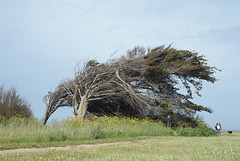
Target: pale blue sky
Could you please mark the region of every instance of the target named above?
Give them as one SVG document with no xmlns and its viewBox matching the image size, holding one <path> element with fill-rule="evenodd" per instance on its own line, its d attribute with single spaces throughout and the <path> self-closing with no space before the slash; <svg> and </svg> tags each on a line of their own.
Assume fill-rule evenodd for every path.
<svg viewBox="0 0 240 161">
<path fill-rule="evenodd" d="M 30 104 L 35 116 L 40 119 L 46 111 L 42 100 L 43 96 L 50 90 L 54 90 L 58 83 L 63 79 L 73 77 L 74 71 L 74 67 L 77 62 L 95 58 L 102 62 L 108 59 L 112 53 L 116 52 L 115 57 L 119 56 L 123 54 L 128 50 L 138 45 L 152 48 L 160 45 L 173 43 L 173 47 L 180 49 L 194 50 L 205 56 L 209 61 L 209 65 L 217 67 L 224 70 L 215 75 L 220 80 L 213 84 L 204 83 L 201 98 L 195 97 L 194 100 L 198 103 L 210 107 L 215 111 L 212 114 L 200 113 L 208 124 L 212 127 L 220 120 L 224 129 L 240 130 L 240 110 L 238 101 L 239 97 L 240 67 L 240 1 L 236 0 L 214 0 L 210 1 L 204 0 L 125 0 L 118 1 L 114 0 L 23 0 L 0 0 L 0 85 L 3 84 L 7 87 L 15 86 L 21 95 L 26 97 Z M 72 114 L 72 109 L 68 108 L 63 108 L 55 113 L 51 118 L 60 119 Z"/>
</svg>

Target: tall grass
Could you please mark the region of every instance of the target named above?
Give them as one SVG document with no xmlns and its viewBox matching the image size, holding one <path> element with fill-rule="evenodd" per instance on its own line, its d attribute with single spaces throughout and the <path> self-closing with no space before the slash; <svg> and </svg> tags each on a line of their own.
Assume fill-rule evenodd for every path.
<svg viewBox="0 0 240 161">
<path fill-rule="evenodd" d="M 97 142 L 101 142 L 101 140 L 106 140 L 110 141 L 119 140 L 125 140 L 130 138 L 134 138 L 154 136 L 206 136 L 217 135 L 214 131 L 204 126 L 202 127 L 191 129 L 193 128 L 178 128 L 174 129 L 166 126 L 160 122 L 155 122 L 151 120 L 147 119 L 140 120 L 136 119 L 125 118 L 111 117 L 95 117 L 92 122 L 88 120 L 81 122 L 73 117 L 69 117 L 60 121 L 56 120 L 52 121 L 49 125 L 45 126 L 41 126 L 37 125 L 37 121 L 33 119 L 32 120 L 28 120 L 20 118 L 13 118 L 9 120 L 2 121 L 0 125 L 0 148 L 4 149 L 7 148 L 32 147 L 56 146 L 60 146 L 72 144 L 88 143 Z"/>
</svg>

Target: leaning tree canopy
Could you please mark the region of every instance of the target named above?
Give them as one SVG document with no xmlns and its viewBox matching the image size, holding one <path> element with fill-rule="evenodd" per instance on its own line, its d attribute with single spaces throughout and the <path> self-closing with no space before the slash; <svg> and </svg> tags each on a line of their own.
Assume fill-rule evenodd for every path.
<svg viewBox="0 0 240 161">
<path fill-rule="evenodd" d="M 202 88 L 202 81 L 214 83 L 216 79 L 213 74 L 219 69 L 207 65 L 207 61 L 203 56 L 199 56 L 197 52 L 185 50 L 178 50 L 170 46 L 160 46 L 153 49 L 146 50 L 142 47 L 137 47 L 127 52 L 126 56 L 121 56 L 120 58 L 110 59 L 104 63 L 100 63 L 95 60 L 91 60 L 84 64 L 82 68 L 77 71 L 73 80 L 62 81 L 55 91 L 45 96 L 45 102 L 48 100 L 46 113 L 44 118 L 45 122 L 56 109 L 62 106 L 72 106 L 74 110 L 74 114 L 82 120 L 86 115 L 87 111 L 101 115 L 111 115 L 137 117 L 147 117 L 160 119 L 164 122 L 170 118 L 175 121 L 192 120 L 197 111 L 213 112 L 210 108 L 199 105 L 192 102 L 193 96 L 193 91 L 200 96 L 200 91 Z M 187 91 L 179 90 L 180 86 L 184 87 Z"/>
<path fill-rule="evenodd" d="M 207 61 L 203 56 L 199 56 L 197 52 L 185 50 L 178 50 L 169 46 L 167 47 L 161 46 L 151 50 L 151 51 L 144 56 L 145 60 L 146 70 L 146 77 L 155 87 L 155 92 L 158 93 L 160 105 L 162 103 L 168 104 L 167 109 L 171 112 L 175 111 L 191 115 L 196 113 L 196 111 L 203 111 L 212 112 L 211 108 L 204 107 L 200 105 L 196 105 L 189 100 L 192 99 L 192 90 L 195 89 L 195 93 L 200 96 L 200 91 L 202 88 L 202 81 L 205 81 L 213 83 L 217 80 L 213 75 L 218 68 L 208 66 Z M 180 93 L 179 84 L 185 87 L 187 94 Z"/>
</svg>

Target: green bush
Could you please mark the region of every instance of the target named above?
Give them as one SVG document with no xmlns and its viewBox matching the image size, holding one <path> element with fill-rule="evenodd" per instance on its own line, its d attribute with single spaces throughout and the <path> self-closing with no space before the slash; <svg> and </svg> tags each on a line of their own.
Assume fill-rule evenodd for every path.
<svg viewBox="0 0 240 161">
<path fill-rule="evenodd" d="M 197 136 L 212 136 L 216 135 L 216 131 L 212 129 L 207 127 L 208 126 L 203 126 L 205 127 L 199 127 L 195 128 L 196 137 Z"/>
<path fill-rule="evenodd" d="M 185 128 L 179 127 L 175 128 L 175 130 L 177 134 L 177 135 L 182 136 L 212 136 L 216 135 L 216 133 L 213 129 L 209 128 L 206 126 L 201 126 L 199 127 L 194 127 L 196 128 L 189 127 Z"/>
</svg>

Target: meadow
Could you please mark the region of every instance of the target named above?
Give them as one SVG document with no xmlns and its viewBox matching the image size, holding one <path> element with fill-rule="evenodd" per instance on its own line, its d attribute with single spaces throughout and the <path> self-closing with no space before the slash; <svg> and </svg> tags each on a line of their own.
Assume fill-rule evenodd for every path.
<svg viewBox="0 0 240 161">
<path fill-rule="evenodd" d="M 109 117 L 98 118 L 93 121 L 88 121 L 80 122 L 72 118 L 68 118 L 60 121 L 54 121 L 47 126 L 40 126 L 36 125 L 36 121 L 27 121 L 23 119 L 17 119 L 3 122 L 0 124 L 1 128 L 0 134 L 0 160 L 239 160 L 240 156 L 240 132 L 235 132 L 231 135 L 225 132 L 221 135 L 217 136 L 215 131 L 204 126 L 196 128 L 173 128 L 167 127 L 160 122 L 156 122 L 146 119 L 142 120 L 125 118 Z M 32 148 L 35 147 L 40 148 L 49 147 L 67 147 L 61 149 L 53 148 L 51 149 L 47 148 L 40 151 L 5 153 L 1 152 L 6 152 L 10 149 L 23 148 Z M 78 147 L 78 145 L 85 145 Z"/>
<path fill-rule="evenodd" d="M 145 140 L 125 142 L 120 143 L 115 145 L 115 144 L 106 145 L 104 146 L 84 147 L 76 149 L 60 150 L 49 150 L 38 152 L 19 153 L 5 154 L 0 155 L 0 160 L 66 160 L 107 160 L 121 161 L 128 160 L 164 160 L 162 161 L 171 160 L 182 160 L 186 161 L 191 160 L 228 161 L 235 161 L 240 159 L 240 132 L 235 132 L 232 134 L 223 133 L 221 136 L 207 137 L 189 137 L 173 136 L 153 137 Z"/>
</svg>

